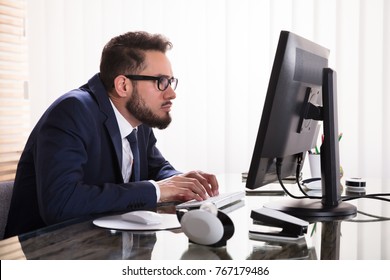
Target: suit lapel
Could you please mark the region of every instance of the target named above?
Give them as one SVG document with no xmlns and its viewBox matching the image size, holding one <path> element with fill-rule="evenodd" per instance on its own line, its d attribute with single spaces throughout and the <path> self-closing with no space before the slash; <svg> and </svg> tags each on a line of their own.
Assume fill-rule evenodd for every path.
<svg viewBox="0 0 390 280">
<path fill-rule="evenodd" d="M 118 166 L 122 169 L 122 141 L 119 129 L 115 115 L 110 102 L 108 96 L 107 92 L 102 83 L 99 77 L 99 74 L 97 74 L 88 81 L 88 85 L 91 93 L 95 98 L 101 111 L 106 117 L 104 124 L 111 138 L 115 151 L 118 162 Z"/>
</svg>

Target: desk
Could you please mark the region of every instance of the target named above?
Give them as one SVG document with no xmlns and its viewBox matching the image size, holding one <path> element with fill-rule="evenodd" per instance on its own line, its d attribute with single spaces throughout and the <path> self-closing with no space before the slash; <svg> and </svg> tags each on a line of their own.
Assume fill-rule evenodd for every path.
<svg viewBox="0 0 390 280">
<path fill-rule="evenodd" d="M 253 225 L 250 216 L 250 210 L 260 208 L 266 202 L 287 199 L 282 196 L 246 196 L 243 205 L 229 214 L 235 225 L 235 233 L 226 246 L 219 248 L 212 248 L 188 243 L 188 239 L 181 230 L 148 232 L 124 232 L 105 229 L 94 226 L 91 219 L 84 219 L 71 221 L 0 241 L 0 259 L 104 259 L 108 260 L 117 259 L 132 259 L 181 260 L 197 259 L 222 260 L 233 259 L 238 260 L 259 259 L 390 259 L 390 221 L 368 216 L 366 214 L 390 217 L 390 203 L 376 200 L 362 199 L 351 202 L 361 211 L 353 220 L 327 222 L 311 224 L 307 233 L 303 239 L 298 242 L 265 242 L 248 239 L 248 229 Z M 226 190 L 233 191 L 244 187 L 240 177 L 230 180 Z M 174 210 L 172 206 L 160 207 L 159 211 L 168 212 Z M 366 188 L 370 189 L 370 181 Z"/>
</svg>

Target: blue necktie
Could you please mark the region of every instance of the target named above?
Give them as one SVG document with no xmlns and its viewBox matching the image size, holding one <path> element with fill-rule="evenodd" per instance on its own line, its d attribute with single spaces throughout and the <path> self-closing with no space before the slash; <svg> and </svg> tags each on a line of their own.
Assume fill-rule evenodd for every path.
<svg viewBox="0 0 390 280">
<path fill-rule="evenodd" d="M 135 129 L 126 137 L 130 144 L 131 149 L 133 154 L 133 163 L 132 172 L 130 180 L 135 182 L 140 180 L 140 161 L 138 145 L 137 138 L 137 130 Z"/>
</svg>

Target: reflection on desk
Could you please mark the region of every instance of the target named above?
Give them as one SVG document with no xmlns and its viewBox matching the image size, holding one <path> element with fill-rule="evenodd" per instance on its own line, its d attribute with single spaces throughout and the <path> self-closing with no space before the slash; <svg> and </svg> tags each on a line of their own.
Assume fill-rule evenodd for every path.
<svg viewBox="0 0 390 280">
<path fill-rule="evenodd" d="M 307 234 L 300 240 L 296 242 L 265 241 L 251 240 L 248 236 L 248 231 L 252 224 L 250 217 L 250 210 L 261 207 L 266 203 L 287 198 L 282 196 L 265 196 L 246 196 L 244 202 L 228 213 L 235 226 L 235 233 L 226 246 L 219 248 L 213 248 L 189 243 L 188 239 L 180 229 L 170 230 L 139 232 L 110 230 L 94 226 L 91 219 L 82 219 L 71 221 L 0 241 L 0 259 L 55 259 L 59 260 L 74 259 L 103 259 L 110 260 L 119 259 L 186 260 L 193 259 L 226 260 L 230 259 L 239 260 L 268 259 L 390 259 L 390 244 L 387 240 L 390 233 L 390 220 L 368 217 L 367 213 L 381 216 L 390 215 L 390 203 L 366 199 L 350 202 L 355 204 L 359 211 L 357 217 L 351 220 L 327 222 L 311 224 Z M 166 213 L 173 211 L 174 207 L 165 206 L 159 207 L 159 211 Z M 234 182 L 235 189 L 226 190 L 233 191 L 244 186 Z M 239 175 L 236 182 L 241 182 Z"/>
<path fill-rule="evenodd" d="M 247 259 L 254 260 L 284 260 L 289 259 L 302 260 L 317 259 L 315 251 L 315 248 L 308 248 L 307 243 L 304 238 L 296 243 L 288 242 L 285 243 L 281 242 L 267 242 L 261 245 L 254 245 L 253 250 L 251 254 Z"/>
</svg>

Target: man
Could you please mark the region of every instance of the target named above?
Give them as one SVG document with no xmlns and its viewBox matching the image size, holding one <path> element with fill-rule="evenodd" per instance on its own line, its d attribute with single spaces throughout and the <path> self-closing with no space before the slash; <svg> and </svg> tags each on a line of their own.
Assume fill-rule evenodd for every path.
<svg viewBox="0 0 390 280">
<path fill-rule="evenodd" d="M 173 45 L 161 35 L 153 35 L 143 32 L 130 32 L 111 39 L 103 49 L 99 73 L 90 79 L 87 84 L 62 96 L 49 107 L 32 131 L 22 155 L 18 166 L 6 231 L 6 237 L 19 234 L 52 224 L 74 218 L 95 214 L 155 208 L 158 202 L 173 201 L 200 200 L 218 194 L 218 183 L 214 175 L 198 171 L 181 174 L 165 159 L 156 147 L 156 140 L 151 127 L 166 128 L 171 121 L 170 112 L 177 82 L 173 75 L 170 62 L 165 53 Z M 132 147 L 127 138 L 134 129 L 138 143 L 138 147 Z"/>
</svg>

